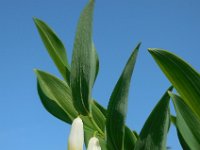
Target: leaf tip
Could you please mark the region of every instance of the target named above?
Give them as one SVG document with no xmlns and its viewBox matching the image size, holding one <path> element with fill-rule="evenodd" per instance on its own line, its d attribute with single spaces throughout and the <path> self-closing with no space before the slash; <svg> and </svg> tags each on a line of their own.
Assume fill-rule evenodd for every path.
<svg viewBox="0 0 200 150">
<path fill-rule="evenodd" d="M 37 75 L 38 69 L 35 68 L 33 69 L 34 73 L 36 73 Z"/>
<path fill-rule="evenodd" d="M 147 50 L 151 53 L 155 53 L 157 51 L 156 48 L 148 48 Z"/>
<path fill-rule="evenodd" d="M 174 88 L 172 84 L 168 89 L 168 90 L 170 93 L 173 89 Z"/>
<path fill-rule="evenodd" d="M 142 43 L 143 42 L 139 42 L 136 47 L 136 49 L 139 49 Z"/>
<path fill-rule="evenodd" d="M 34 17 L 32 17 L 33 20 L 36 25 L 37 25 L 37 24 L 40 20 L 38 18 Z"/>
<path fill-rule="evenodd" d="M 171 98 L 173 95 L 173 93 L 169 90 L 168 89 L 168 93 Z"/>
<path fill-rule="evenodd" d="M 40 75 L 41 71 L 38 69 L 33 69 L 33 70 L 37 77 Z"/>
</svg>

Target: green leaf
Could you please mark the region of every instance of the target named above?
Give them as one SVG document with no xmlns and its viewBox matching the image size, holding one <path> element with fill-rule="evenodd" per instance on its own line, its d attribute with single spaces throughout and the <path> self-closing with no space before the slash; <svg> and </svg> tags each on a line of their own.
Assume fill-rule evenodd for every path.
<svg viewBox="0 0 200 150">
<path fill-rule="evenodd" d="M 133 150 L 135 146 L 135 144 L 137 140 L 137 138 L 135 134 L 127 127 L 125 127 L 125 134 L 124 145 L 124 149 L 127 150 Z"/>
<path fill-rule="evenodd" d="M 171 122 L 175 125 L 176 125 L 176 117 L 172 115 L 170 117 Z"/>
<path fill-rule="evenodd" d="M 73 106 L 72 101 L 70 89 L 68 85 L 64 82 L 49 74 L 45 72 L 39 70 L 35 70 L 36 73 L 38 78 L 38 92 L 41 99 L 42 103 L 47 110 L 49 112 L 56 117 L 62 120 L 67 123 L 71 124 L 74 119 L 78 116 L 78 114 Z M 97 102 L 93 103 L 92 104 L 92 114 L 96 117 L 94 117 L 97 124 L 102 129 L 102 133 L 104 131 L 105 121 L 105 117 L 95 104 L 97 104 Z M 97 131 L 96 126 L 92 123 L 90 118 L 87 116 L 80 116 L 83 121 L 85 129 L 91 130 L 90 131 L 90 133 L 94 133 Z M 105 136 L 103 135 L 97 134 L 98 137 L 101 137 L 101 143 L 105 143 Z"/>
<path fill-rule="evenodd" d="M 149 51 L 161 69 L 172 84 L 181 96 L 184 101 L 196 114 L 200 119 L 200 108 L 199 110 L 200 102 L 200 74 L 196 71 L 188 64 L 184 61 L 175 55 L 171 53 L 164 50 L 158 49 L 149 49 Z"/>
<path fill-rule="evenodd" d="M 107 114 L 107 110 L 101 105 L 96 101 L 94 99 L 93 103 L 97 106 L 95 107 L 99 107 L 98 108 L 105 117 L 106 119 Z"/>
<path fill-rule="evenodd" d="M 95 77 L 93 83 L 94 84 L 98 74 L 99 70 L 99 60 L 97 52 L 95 47 L 93 43 L 92 47 L 92 51 L 94 52 L 91 52 L 95 54 L 95 65 L 92 66 L 95 67 Z"/>
<path fill-rule="evenodd" d="M 38 82 L 40 89 L 40 96 L 42 96 L 41 99 L 42 102 L 48 110 L 49 111 L 54 115 L 55 115 L 61 119 L 64 116 L 59 116 L 62 109 L 62 115 L 64 115 L 63 112 L 64 111 L 67 115 L 68 117 L 66 121 L 70 124 L 72 120 L 78 116 L 78 114 L 75 109 L 72 103 L 71 89 L 70 88 L 67 83 L 61 80 L 50 74 L 40 70 L 35 70 L 35 72 L 37 76 Z M 52 110 L 54 109 L 59 109 L 57 110 Z M 54 113 L 56 112 L 57 114 Z"/>
<path fill-rule="evenodd" d="M 158 103 L 155 107 L 146 121 L 140 133 L 139 138 L 137 142 L 134 150 L 165 150 L 166 148 L 166 144 L 167 134 L 169 126 L 170 119 L 169 108 L 169 102 L 170 98 L 167 92 L 166 92 Z M 167 91 L 173 90 L 172 89 L 172 87 L 170 87 Z"/>
<path fill-rule="evenodd" d="M 138 133 L 136 131 L 132 131 L 136 138 L 138 139 L 139 137 Z"/>
<path fill-rule="evenodd" d="M 179 130 L 177 128 L 177 133 L 179 141 L 183 150 L 191 150 L 186 142 L 182 136 Z"/>
<path fill-rule="evenodd" d="M 124 150 L 124 143 L 125 125 L 125 121 L 127 108 L 128 96 L 129 88 L 132 74 L 133 70 L 136 60 L 137 55 L 140 45 L 139 43 L 137 46 L 130 57 L 118 81 L 113 91 L 108 105 L 107 114 L 106 128 L 107 132 L 107 141 L 111 143 L 115 150 Z"/>
<path fill-rule="evenodd" d="M 105 123 L 107 112 L 107 110 L 95 101 L 93 101 L 92 109 L 97 108 L 97 110 L 93 112 L 93 115 L 92 115 L 95 121 L 102 130 L 103 131 L 104 131 Z M 124 143 L 125 148 L 123 149 L 128 150 L 133 149 L 136 141 L 137 139 L 137 133 L 134 131 L 133 133 L 126 125 L 125 130 L 125 140 L 124 138 L 125 145 Z M 108 149 L 110 150 L 113 148 L 111 147 Z M 101 113 L 99 111 L 100 109 Z M 96 106 L 93 106 L 94 105 Z"/>
<path fill-rule="evenodd" d="M 39 19 L 35 18 L 34 17 L 34 21 L 43 42 L 49 54 L 60 72 L 63 77 L 68 83 L 69 85 L 70 81 L 70 70 L 67 57 L 66 51 L 64 46 L 61 41 L 54 32 L 46 23 Z"/>
<path fill-rule="evenodd" d="M 95 122 L 96 122 L 98 126 L 101 130 L 103 133 L 105 129 L 105 124 L 106 118 L 99 108 L 94 104 L 96 104 L 93 100 L 92 102 L 92 117 L 93 117 Z"/>
<path fill-rule="evenodd" d="M 94 2 L 95 1 L 91 0 L 90 1 L 81 14 L 77 28 L 77 30 L 74 45 L 72 60 L 71 75 L 71 84 L 73 100 L 74 105 L 76 109 L 80 114 L 84 115 L 88 115 L 90 111 L 91 107 L 90 104 L 91 94 L 93 83 L 95 79 L 96 69 L 96 56 L 95 52 L 93 48 L 92 37 L 92 24 L 93 12 Z"/>
<path fill-rule="evenodd" d="M 176 121 L 176 117 L 172 115 L 171 114 L 171 118 L 170 118 L 172 123 L 173 123 L 176 128 L 177 132 L 177 134 L 178 138 L 183 150 L 191 150 L 183 138 L 178 128 L 177 129 Z"/>
<path fill-rule="evenodd" d="M 42 90 L 41 86 L 40 85 L 38 81 L 37 83 L 37 87 L 39 96 L 43 105 L 47 111 L 57 118 L 67 123 L 70 123 L 71 125 L 72 120 L 64 110 L 57 104 L 55 100 L 50 99 Z"/>
<path fill-rule="evenodd" d="M 200 148 L 200 121 L 196 114 L 191 110 L 183 100 L 182 98 L 177 95 L 170 93 L 169 93 L 173 101 L 175 108 L 177 116 L 176 121 L 176 126 L 182 137 L 187 144 L 190 148 L 190 149 L 195 150 L 199 150 Z"/>
</svg>

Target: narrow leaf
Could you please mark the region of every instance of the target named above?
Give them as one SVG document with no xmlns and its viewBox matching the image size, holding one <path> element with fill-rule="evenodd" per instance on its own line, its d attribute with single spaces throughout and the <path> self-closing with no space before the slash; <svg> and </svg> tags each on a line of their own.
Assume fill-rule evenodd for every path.
<svg viewBox="0 0 200 150">
<path fill-rule="evenodd" d="M 200 119 L 200 108 L 199 110 L 200 102 L 200 74 L 184 61 L 175 55 L 171 53 L 164 50 L 156 49 L 149 49 L 149 51 L 161 69 L 172 84 L 181 96 L 184 101 L 196 114 Z"/>
<path fill-rule="evenodd" d="M 34 17 L 34 21 L 43 42 L 48 52 L 58 69 L 65 80 L 69 83 L 70 77 L 70 71 L 67 56 L 65 48 L 61 41 L 54 32 L 46 23 L 39 19 L 35 18 Z"/>
<path fill-rule="evenodd" d="M 90 1 L 81 14 L 77 28 L 77 30 L 74 45 L 72 60 L 71 77 L 71 84 L 73 100 L 74 105 L 76 109 L 80 114 L 84 115 L 88 115 L 90 111 L 90 104 L 91 94 L 93 83 L 95 78 L 96 70 L 95 71 L 96 65 L 96 60 L 95 51 L 93 50 L 92 39 L 92 24 L 93 12 L 94 2 L 95 1 L 91 0 Z"/>
<path fill-rule="evenodd" d="M 139 138 L 136 144 L 135 149 L 136 150 L 165 150 L 166 148 L 166 144 L 167 134 L 169 126 L 170 119 L 169 108 L 169 102 L 170 98 L 167 92 L 165 92 L 165 93 L 161 99 L 155 107 L 146 121 L 140 133 Z M 172 87 L 171 87 L 166 91 L 172 90 Z"/>
<path fill-rule="evenodd" d="M 190 148 L 190 149 L 195 150 L 199 150 L 200 148 L 200 121 L 196 114 L 192 111 L 182 99 L 182 98 L 177 95 L 170 93 L 169 93 L 173 101 L 175 108 L 177 116 L 176 120 L 176 124 L 177 128 L 180 133 L 180 134 L 184 140 Z"/>
<path fill-rule="evenodd" d="M 107 119 L 106 123 L 107 137 L 107 141 L 111 143 L 115 150 L 124 150 L 124 143 L 125 125 L 125 121 L 127 109 L 128 97 L 129 88 L 132 74 L 133 70 L 136 60 L 137 55 L 140 45 L 139 43 L 137 46 L 130 57 L 118 81 L 111 95 L 107 111 Z"/>
</svg>

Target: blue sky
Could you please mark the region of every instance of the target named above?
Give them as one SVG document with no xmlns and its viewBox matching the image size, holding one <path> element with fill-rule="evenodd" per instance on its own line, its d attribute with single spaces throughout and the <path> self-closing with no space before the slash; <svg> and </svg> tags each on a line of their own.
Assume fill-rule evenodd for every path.
<svg viewBox="0 0 200 150">
<path fill-rule="evenodd" d="M 130 89 L 127 122 L 128 126 L 139 132 L 149 114 L 164 92 L 168 88 L 170 84 L 147 51 L 147 48 L 163 48 L 177 54 L 191 64 L 195 69 L 200 70 L 200 62 L 199 58 L 200 54 L 200 1 L 196 0 L 185 1 L 181 0 L 122 0 L 111 1 L 101 0 L 96 0 L 94 16 L 94 40 L 100 59 L 100 71 L 93 90 L 93 97 L 97 99 L 102 105 L 107 106 L 110 95 L 132 50 L 139 41 L 143 41 L 133 75 Z M 1 0 L 0 5 L 0 69 L 1 67 L 0 79 L 0 149 L 5 150 L 65 150 L 67 146 L 67 140 L 70 126 L 53 117 L 43 108 L 38 97 L 36 87 L 36 78 L 33 71 L 34 68 L 41 69 L 60 77 L 55 67 L 47 53 L 40 39 L 35 26 L 31 17 L 37 17 L 48 23 L 56 32 L 65 44 L 69 58 L 71 61 L 72 48 L 76 25 L 80 13 L 87 1 L 88 0 L 59 0 L 55 1 L 51 0 Z M 179 144 L 176 137 L 176 131 L 172 125 L 168 138 L 168 145 L 174 150 L 180 150 Z"/>
</svg>

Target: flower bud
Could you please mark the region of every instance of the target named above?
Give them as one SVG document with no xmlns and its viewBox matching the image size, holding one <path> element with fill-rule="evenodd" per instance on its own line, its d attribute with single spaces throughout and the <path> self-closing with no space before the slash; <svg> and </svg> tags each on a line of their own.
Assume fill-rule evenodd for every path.
<svg viewBox="0 0 200 150">
<path fill-rule="evenodd" d="M 75 119 L 74 120 L 72 124 L 70 133 L 68 143 L 68 150 L 83 150 L 84 138 L 83 123 L 80 117 L 78 117 Z"/>
<path fill-rule="evenodd" d="M 94 137 L 92 137 L 89 141 L 87 150 L 101 150 L 101 149 L 98 138 Z"/>
</svg>

